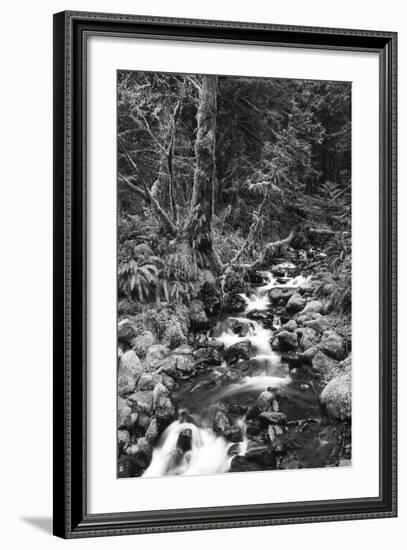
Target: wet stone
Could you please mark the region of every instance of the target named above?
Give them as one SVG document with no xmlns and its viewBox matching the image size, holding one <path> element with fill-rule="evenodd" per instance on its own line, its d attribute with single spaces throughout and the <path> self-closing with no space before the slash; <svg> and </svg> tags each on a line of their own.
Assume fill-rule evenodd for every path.
<svg viewBox="0 0 407 550">
<path fill-rule="evenodd" d="M 261 469 L 258 464 L 249 460 L 243 456 L 234 456 L 231 462 L 230 468 L 230 472 L 238 472 L 257 471 Z"/>
<path fill-rule="evenodd" d="M 264 412 L 260 413 L 259 418 L 260 425 L 267 426 L 270 424 L 285 424 L 287 419 L 285 414 L 280 412 Z"/>
<path fill-rule="evenodd" d="M 250 450 L 246 453 L 245 458 L 251 462 L 258 465 L 258 469 L 263 469 L 267 470 L 276 468 L 276 464 L 275 453 L 269 448 L 259 448 Z"/>
<path fill-rule="evenodd" d="M 187 428 L 182 430 L 179 434 L 177 441 L 177 447 L 183 451 L 184 452 L 191 450 L 192 446 L 192 430 L 189 428 Z"/>
</svg>

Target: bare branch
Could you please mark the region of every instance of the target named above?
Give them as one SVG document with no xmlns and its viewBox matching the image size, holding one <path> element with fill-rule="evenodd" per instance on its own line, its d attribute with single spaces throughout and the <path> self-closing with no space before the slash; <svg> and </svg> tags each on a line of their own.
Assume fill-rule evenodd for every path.
<svg viewBox="0 0 407 550">
<path fill-rule="evenodd" d="M 173 223 L 159 203 L 152 195 L 148 186 L 141 174 L 134 160 L 130 156 L 125 147 L 122 141 L 119 136 L 118 142 L 124 153 L 128 162 L 135 172 L 137 176 L 142 184 L 145 195 L 147 199 L 155 209 L 159 217 L 168 231 L 172 234 L 177 234 L 178 230 L 177 226 Z"/>
<path fill-rule="evenodd" d="M 250 264 L 246 263 L 244 264 L 239 263 L 235 263 L 233 260 L 227 265 L 235 268 L 246 269 L 257 269 L 265 265 L 270 257 L 275 255 L 275 252 L 279 251 L 283 247 L 288 246 L 294 237 L 296 232 L 293 228 L 290 233 L 286 238 L 272 242 L 266 244 L 261 255 L 259 259 Z"/>
<path fill-rule="evenodd" d="M 166 152 L 165 148 L 156 137 L 152 131 L 148 122 L 146 118 L 139 108 L 136 108 L 137 113 L 143 123 L 143 127 L 148 133 L 153 140 L 160 149 L 161 151 L 165 153 Z M 140 125 L 140 121 L 132 114 L 130 116 L 133 121 L 137 124 Z"/>
<path fill-rule="evenodd" d="M 127 187 L 140 196 L 149 203 L 149 198 L 144 191 L 130 181 L 129 178 L 119 174 L 118 178 L 120 182 L 124 183 Z"/>
<path fill-rule="evenodd" d="M 192 84 L 200 93 L 201 91 L 201 87 L 192 77 L 188 76 L 186 76 L 186 80 Z"/>
</svg>

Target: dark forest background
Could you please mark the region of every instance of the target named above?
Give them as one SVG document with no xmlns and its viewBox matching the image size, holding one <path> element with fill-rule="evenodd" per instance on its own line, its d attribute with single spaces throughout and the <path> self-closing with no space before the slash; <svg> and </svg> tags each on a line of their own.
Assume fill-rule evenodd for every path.
<svg viewBox="0 0 407 550">
<path fill-rule="evenodd" d="M 348 295 L 347 305 L 341 303 L 337 306 L 350 309 L 351 140 L 351 83 L 345 82 L 290 80 L 246 77 L 185 75 L 120 71 L 118 75 L 118 238 L 119 297 L 124 312 L 131 302 L 188 302 L 198 293 L 202 283 L 202 271 L 209 271 L 217 277 L 232 270 L 243 277 L 251 269 L 269 266 L 273 256 L 287 257 L 287 249 L 304 250 L 325 249 L 329 270 L 324 283 L 334 285 L 341 302 Z"/>
</svg>

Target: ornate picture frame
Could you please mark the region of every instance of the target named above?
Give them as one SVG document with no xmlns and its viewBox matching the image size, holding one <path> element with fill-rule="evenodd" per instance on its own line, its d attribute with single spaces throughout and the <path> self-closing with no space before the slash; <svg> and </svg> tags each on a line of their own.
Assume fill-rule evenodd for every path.
<svg viewBox="0 0 407 550">
<path fill-rule="evenodd" d="M 397 308 L 397 229 L 396 225 L 397 137 L 397 34 L 392 32 L 258 24 L 223 21 L 198 20 L 65 11 L 54 16 L 54 535 L 69 538 L 298 523 L 394 517 L 397 513 Z M 379 253 L 380 257 L 379 336 L 379 419 L 379 496 L 373 497 L 253 504 L 201 507 L 101 513 L 88 513 L 88 388 L 87 365 L 88 350 L 87 297 L 88 293 L 87 264 L 88 244 L 87 231 L 87 42 L 90 36 L 135 37 L 182 41 L 186 46 L 194 42 L 218 43 L 332 51 L 369 52 L 379 55 L 379 159 Z"/>
</svg>

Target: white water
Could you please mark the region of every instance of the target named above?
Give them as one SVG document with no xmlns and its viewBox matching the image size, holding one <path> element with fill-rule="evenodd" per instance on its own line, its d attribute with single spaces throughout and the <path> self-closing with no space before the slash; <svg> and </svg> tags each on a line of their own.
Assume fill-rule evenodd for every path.
<svg viewBox="0 0 407 550">
<path fill-rule="evenodd" d="M 212 473 L 219 473 L 226 472 L 229 468 L 231 459 L 228 455 L 228 449 L 232 444 L 228 442 L 222 437 L 216 436 L 210 428 L 200 428 L 191 423 L 182 423 L 179 421 L 175 421 L 165 430 L 161 437 L 159 446 L 154 449 L 152 461 L 149 467 L 145 471 L 142 477 L 157 477 L 167 475 L 200 475 Z M 180 432 L 185 429 L 191 429 L 192 432 L 191 449 L 183 454 L 177 448 L 177 443 Z"/>
<path fill-rule="evenodd" d="M 267 284 L 263 285 L 258 288 L 259 295 L 263 298 L 268 295 L 264 295 L 263 293 L 272 289 L 275 288 L 289 289 L 298 288 L 304 283 L 309 281 L 311 277 L 306 277 L 302 275 L 299 275 L 293 278 L 288 277 L 286 272 L 284 279 L 286 279 L 285 282 L 280 283 L 276 280 L 282 277 L 276 278 L 273 274 L 266 272 L 265 275 L 267 279 Z M 259 309 L 254 307 L 251 309 Z M 281 264 L 282 267 L 285 264 Z"/>
<path fill-rule="evenodd" d="M 215 434 L 211 428 L 205 425 L 205 416 L 202 421 L 204 425 L 200 427 L 192 423 L 176 421 L 169 425 L 162 435 L 158 445 L 154 450 L 151 464 L 144 472 L 143 477 L 155 477 L 167 475 L 199 475 L 228 472 L 232 458 L 228 453 L 228 449 L 234 444 Z M 217 394 L 217 399 L 243 392 L 262 392 L 268 387 L 284 387 L 292 380 L 281 364 L 280 355 L 273 351 L 270 344 L 273 334 L 273 330 L 264 327 L 261 322 L 243 317 L 229 317 L 230 321 L 237 321 L 246 325 L 245 335 L 236 334 L 225 322 L 225 328 L 219 336 L 213 339 L 222 344 L 226 349 L 238 343 L 249 341 L 257 353 L 252 357 L 259 365 L 252 376 L 246 376 L 237 382 L 229 385 Z M 241 294 L 246 304 L 245 313 L 255 310 L 266 311 L 269 307 L 268 291 L 275 287 L 295 288 L 310 279 L 300 276 L 288 280 L 283 284 L 279 284 L 271 273 L 266 273 L 268 282 L 249 295 Z M 192 430 L 191 450 L 183 453 L 177 446 L 178 437 L 181 431 L 188 428 Z M 245 418 L 238 418 L 235 423 L 241 430 L 244 439 L 239 445 L 238 454 L 245 454 L 248 443 Z M 274 315 L 273 322 L 274 331 L 281 326 L 280 318 Z M 287 269 L 294 267 L 286 264 Z"/>
<path fill-rule="evenodd" d="M 259 353 L 277 356 L 271 349 L 270 341 L 273 335 L 273 331 L 264 327 L 260 322 L 254 320 L 244 319 L 244 320 L 248 325 L 247 334 L 243 336 L 234 333 L 232 329 L 227 327 L 219 337 L 213 339 L 222 344 L 223 344 L 225 349 L 226 349 L 238 343 L 249 341 Z M 240 318 L 231 318 L 233 319 L 240 320 Z"/>
<path fill-rule="evenodd" d="M 253 376 L 246 376 L 236 383 L 230 385 L 218 394 L 218 398 L 224 398 L 239 393 L 255 391 L 261 392 L 265 390 L 269 387 L 278 388 L 286 386 L 292 380 L 287 376 L 273 376 L 265 374 L 261 374 Z"/>
<path fill-rule="evenodd" d="M 247 313 L 254 310 L 261 311 L 265 311 L 269 308 L 270 304 L 269 298 L 268 298 L 267 294 L 258 294 L 254 293 L 249 297 L 245 294 L 238 294 L 242 297 L 246 304 L 245 312 Z"/>
</svg>

